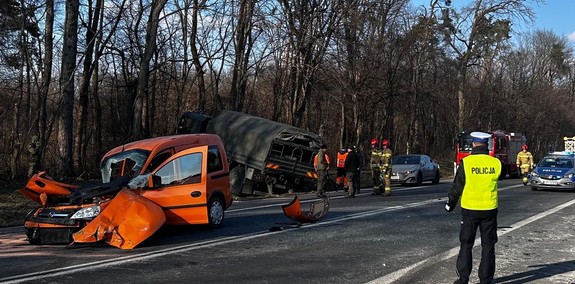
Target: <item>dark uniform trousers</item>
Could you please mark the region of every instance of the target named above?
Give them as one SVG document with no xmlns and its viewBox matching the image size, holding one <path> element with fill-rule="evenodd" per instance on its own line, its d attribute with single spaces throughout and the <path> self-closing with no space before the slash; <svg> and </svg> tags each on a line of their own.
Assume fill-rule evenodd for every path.
<svg viewBox="0 0 575 284">
<path fill-rule="evenodd" d="M 481 237 L 482 255 L 478 273 L 480 279 L 480 283 L 492 283 L 495 269 L 495 245 L 498 241 L 497 232 L 497 217 L 493 217 L 481 218 L 463 215 L 462 217 L 460 235 L 460 250 L 456 265 L 459 277 L 459 279 L 465 281 L 461 283 L 467 283 L 472 270 L 472 252 L 478 226 L 480 231 Z"/>
<path fill-rule="evenodd" d="M 325 187 L 327 183 L 328 176 L 327 175 L 327 170 L 325 169 L 318 169 L 317 172 L 318 176 L 317 181 L 317 194 L 323 194 L 325 191 Z"/>
</svg>

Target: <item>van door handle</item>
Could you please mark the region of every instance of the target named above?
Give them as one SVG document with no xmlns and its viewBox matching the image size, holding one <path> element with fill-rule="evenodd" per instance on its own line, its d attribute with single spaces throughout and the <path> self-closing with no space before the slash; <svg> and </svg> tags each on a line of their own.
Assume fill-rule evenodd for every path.
<svg viewBox="0 0 575 284">
<path fill-rule="evenodd" d="M 192 197 L 196 198 L 201 196 L 203 194 L 199 191 L 194 191 L 191 193 L 191 197 Z"/>
</svg>

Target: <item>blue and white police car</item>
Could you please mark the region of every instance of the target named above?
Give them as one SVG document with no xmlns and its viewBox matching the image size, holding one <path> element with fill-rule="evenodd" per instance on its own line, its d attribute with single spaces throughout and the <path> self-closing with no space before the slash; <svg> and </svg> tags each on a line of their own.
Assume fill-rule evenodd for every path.
<svg viewBox="0 0 575 284">
<path fill-rule="evenodd" d="M 529 174 L 529 179 L 532 190 L 549 189 L 575 189 L 575 154 L 571 152 L 552 152 L 541 159 L 533 171 Z"/>
</svg>

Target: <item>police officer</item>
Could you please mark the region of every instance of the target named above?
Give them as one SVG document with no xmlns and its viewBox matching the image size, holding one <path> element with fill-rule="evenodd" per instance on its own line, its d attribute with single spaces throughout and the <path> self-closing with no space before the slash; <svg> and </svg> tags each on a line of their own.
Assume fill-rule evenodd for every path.
<svg viewBox="0 0 575 284">
<path fill-rule="evenodd" d="M 472 268 L 472 251 L 478 226 L 480 232 L 482 249 L 481 260 L 478 272 L 480 283 L 493 283 L 495 268 L 495 245 L 498 239 L 497 234 L 498 190 L 497 182 L 500 175 L 502 166 L 499 160 L 489 155 L 487 144 L 491 135 L 483 132 L 472 132 L 472 154 L 463 158 L 457 170 L 453 186 L 448 195 L 448 199 L 444 209 L 449 212 L 453 211 L 459 199 L 461 198 L 461 208 L 462 215 L 459 239 L 460 239 L 460 249 L 456 264 L 458 278 L 454 283 L 468 283 Z"/>
<path fill-rule="evenodd" d="M 527 174 L 528 176 L 529 171 L 531 171 L 533 166 L 533 159 L 532 155 L 528 150 L 528 148 L 526 144 L 522 145 L 522 149 L 517 155 L 516 163 L 518 168 L 520 171 L 522 178 L 523 184 L 527 186 L 528 179 Z"/>
<path fill-rule="evenodd" d="M 318 176 L 317 181 L 317 197 L 325 197 L 324 188 L 327 182 L 327 172 L 329 168 L 330 160 L 329 156 L 326 152 L 327 146 L 324 144 L 322 144 L 317 154 L 314 158 L 314 167 Z"/>
<path fill-rule="evenodd" d="M 378 147 L 379 142 L 376 138 L 372 138 L 371 143 L 370 166 L 371 170 L 373 185 L 373 190 L 372 195 L 381 195 L 381 190 L 380 165 L 382 157 L 382 151 Z"/>
<path fill-rule="evenodd" d="M 385 185 L 384 192 L 383 196 L 389 196 L 391 193 L 391 184 L 390 179 L 392 172 L 392 167 L 391 163 L 392 157 L 392 152 L 390 148 L 389 150 L 389 142 L 387 139 L 383 139 L 382 142 L 382 147 L 381 170 L 381 175 L 383 175 L 384 185 Z"/>
</svg>

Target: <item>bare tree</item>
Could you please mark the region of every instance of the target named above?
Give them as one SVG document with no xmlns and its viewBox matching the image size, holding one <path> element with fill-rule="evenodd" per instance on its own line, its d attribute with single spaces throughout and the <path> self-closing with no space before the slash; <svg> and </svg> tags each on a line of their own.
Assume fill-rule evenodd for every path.
<svg viewBox="0 0 575 284">
<path fill-rule="evenodd" d="M 73 146 L 73 120 L 74 98 L 74 76 L 76 65 L 78 30 L 79 0 L 66 1 L 66 15 L 62 55 L 62 62 L 60 82 L 60 87 L 62 91 L 58 134 L 59 156 L 59 162 L 60 176 L 69 177 L 73 176 L 74 169 L 73 164 L 72 150 Z"/>
<path fill-rule="evenodd" d="M 83 160 L 87 145 L 86 134 L 88 114 L 89 88 L 95 62 L 93 61 L 96 42 L 96 36 L 99 23 L 99 19 L 103 5 L 104 0 L 96 0 L 94 7 L 92 0 L 88 0 L 88 15 L 85 39 L 87 47 L 84 53 L 84 59 L 82 73 L 79 90 L 78 114 L 79 120 L 78 122 L 77 133 L 75 137 L 75 151 L 74 155 L 75 161 L 74 163 L 77 168 L 83 166 Z"/>
<path fill-rule="evenodd" d="M 40 162 L 41 160 L 48 140 L 47 137 L 48 132 L 47 125 L 48 116 L 47 113 L 47 102 L 50 86 L 52 79 L 53 51 L 53 46 L 54 6 L 54 0 L 47 0 L 45 4 L 46 14 L 44 28 L 44 54 L 42 70 L 42 81 L 39 92 L 38 101 L 38 133 L 41 146 L 40 153 Z"/>
<path fill-rule="evenodd" d="M 301 125 L 309 101 L 312 94 L 312 88 L 317 70 L 324 58 L 327 48 L 331 42 L 333 35 L 340 20 L 341 12 L 341 1 L 295 1 L 281 0 L 280 2 L 286 19 L 285 23 L 287 31 L 288 49 L 286 51 L 289 55 L 289 66 L 287 66 L 289 73 L 289 84 L 286 91 L 289 104 L 289 117 L 290 123 L 297 126 Z"/>
<path fill-rule="evenodd" d="M 252 36 L 253 18 L 256 0 L 240 0 L 237 18 L 237 22 L 234 39 L 235 54 L 234 67 L 232 71 L 231 93 L 234 103 L 234 110 L 241 111 L 244 107 L 244 103 L 246 94 L 247 82 L 247 73 L 249 58 L 253 44 Z"/>
<path fill-rule="evenodd" d="M 137 95 L 135 99 L 134 106 L 132 137 L 134 139 L 141 139 L 149 135 L 148 122 L 148 85 L 150 65 L 151 60 L 156 48 L 156 40 L 160 14 L 167 0 L 153 0 L 151 9 L 146 28 L 146 40 L 144 53 L 140 65 L 140 69 L 138 79 Z"/>
<path fill-rule="evenodd" d="M 533 13 L 526 0 L 476 0 L 470 5 L 459 10 L 448 5 L 442 8 L 442 28 L 445 35 L 445 41 L 449 47 L 457 55 L 458 85 L 457 95 L 458 105 L 458 129 L 463 131 L 465 124 L 465 120 L 467 112 L 465 107 L 466 97 L 466 88 L 468 72 L 468 68 L 473 65 L 481 64 L 482 53 L 479 51 L 508 38 L 509 26 L 509 18 L 526 19 L 532 19 Z M 432 7 L 437 7 L 439 0 L 432 0 Z M 452 1 L 445 1 L 448 4 Z"/>
<path fill-rule="evenodd" d="M 206 100 L 205 73 L 198 49 L 197 45 L 198 21 L 200 10 L 205 6 L 206 0 L 199 1 L 197 0 L 193 0 L 192 24 L 190 36 L 190 44 L 192 56 L 192 61 L 194 65 L 196 72 L 196 82 L 198 86 L 198 98 L 197 109 L 203 111 L 205 110 L 206 106 Z"/>
</svg>

